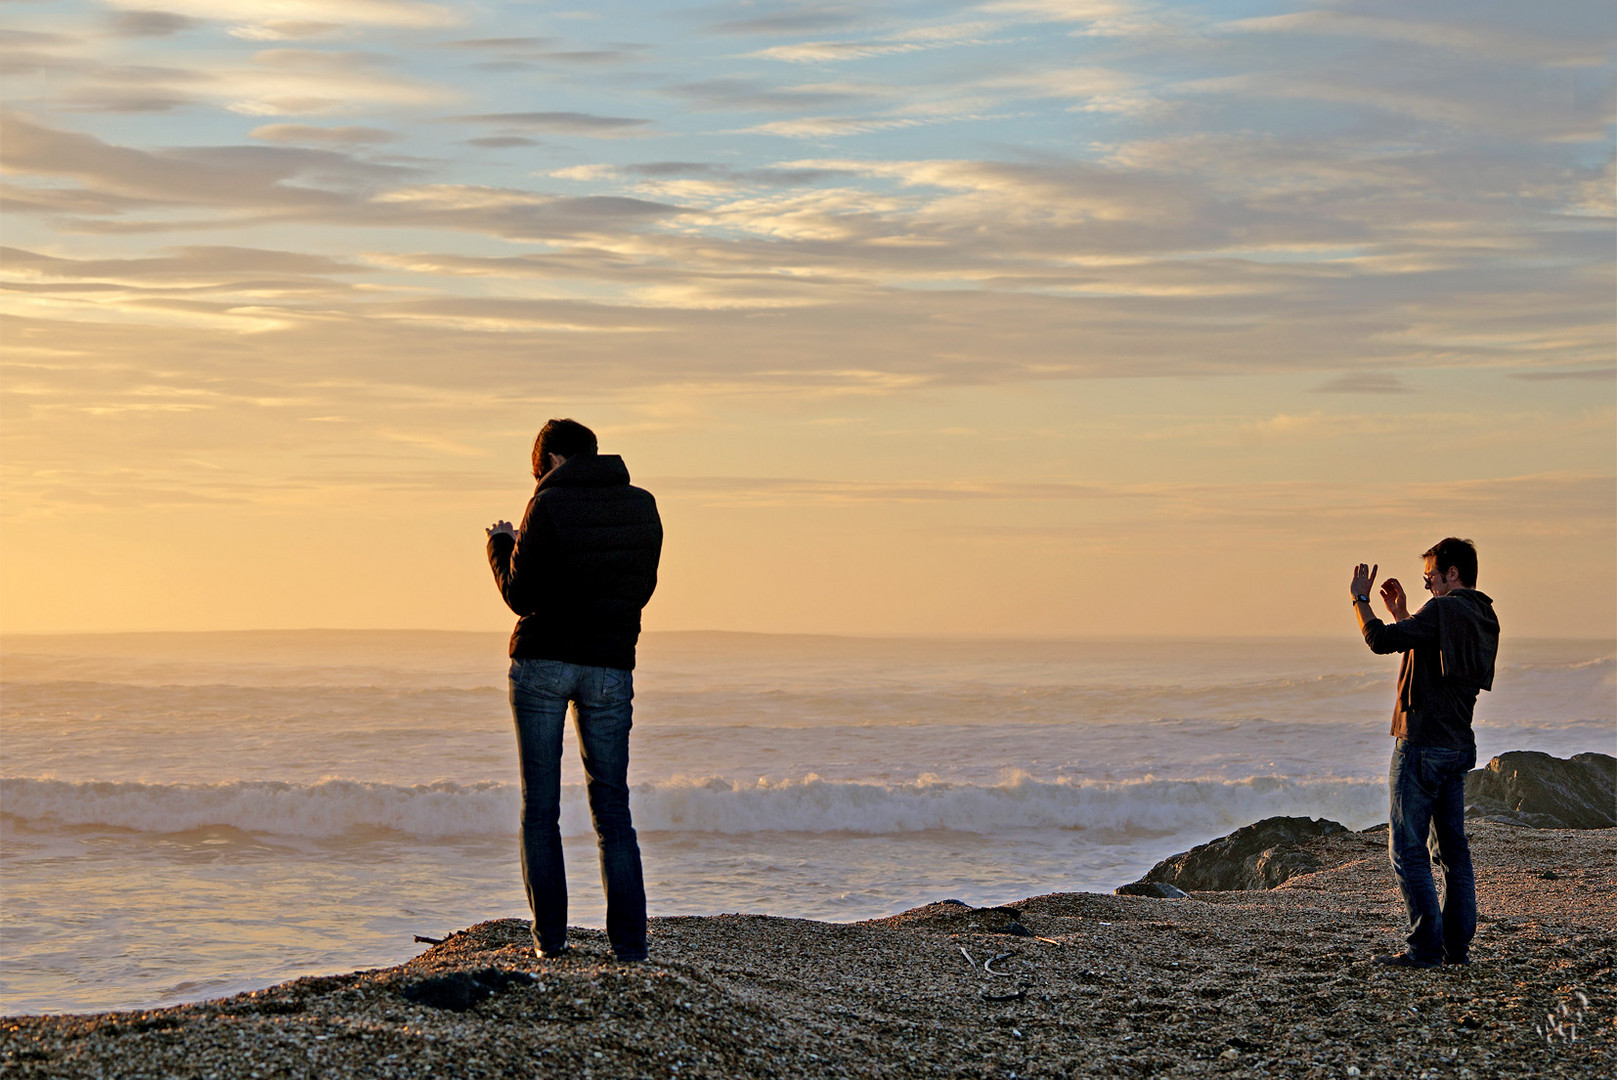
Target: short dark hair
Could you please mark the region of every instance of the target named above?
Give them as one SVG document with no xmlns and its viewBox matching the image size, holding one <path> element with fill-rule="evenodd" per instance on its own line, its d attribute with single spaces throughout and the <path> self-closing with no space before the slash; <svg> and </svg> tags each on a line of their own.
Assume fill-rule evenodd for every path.
<svg viewBox="0 0 1617 1080">
<path fill-rule="evenodd" d="M 550 468 L 549 455 L 553 453 L 568 459 L 578 454 L 595 454 L 598 450 L 597 438 L 591 429 L 570 418 L 552 418 L 543 426 L 535 440 L 532 457 L 533 472 L 536 477 L 542 476 Z"/>
<path fill-rule="evenodd" d="M 1471 540 L 1449 537 L 1442 540 L 1422 554 L 1423 558 L 1434 558 L 1437 572 L 1444 576 L 1451 567 L 1458 570 L 1462 587 L 1475 588 L 1478 563 L 1475 547 Z"/>
</svg>

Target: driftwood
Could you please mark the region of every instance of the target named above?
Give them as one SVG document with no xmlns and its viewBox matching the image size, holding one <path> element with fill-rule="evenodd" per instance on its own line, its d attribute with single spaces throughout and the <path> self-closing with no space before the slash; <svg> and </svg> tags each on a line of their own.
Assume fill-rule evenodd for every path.
<svg viewBox="0 0 1617 1080">
<path fill-rule="evenodd" d="M 1001 972 L 993 970 L 991 965 L 1002 960 L 1014 958 L 1016 954 L 1009 952 L 1005 952 L 996 955 L 984 961 L 982 966 L 984 971 L 988 974 L 993 976 L 1014 978 L 1018 977 L 1012 973 Z"/>
</svg>

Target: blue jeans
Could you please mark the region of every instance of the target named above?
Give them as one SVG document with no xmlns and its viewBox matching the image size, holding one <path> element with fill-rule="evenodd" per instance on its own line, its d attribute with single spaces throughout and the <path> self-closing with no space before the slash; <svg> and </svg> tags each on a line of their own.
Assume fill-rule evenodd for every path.
<svg viewBox="0 0 1617 1080">
<path fill-rule="evenodd" d="M 1476 752 L 1417 745 L 1397 739 L 1389 772 L 1390 810 L 1389 851 L 1392 866 L 1407 907 L 1410 929 L 1406 939 L 1409 953 L 1418 960 L 1465 962 L 1477 923 L 1474 871 L 1465 830 L 1464 780 L 1476 761 Z M 1443 874 L 1443 892 L 1440 904 L 1431 866 L 1431 853 L 1436 855 Z"/>
<path fill-rule="evenodd" d="M 575 706 L 575 721 L 587 783 L 588 799 L 597 836 L 607 904 L 607 934 L 615 955 L 621 960 L 641 960 L 647 956 L 645 892 L 637 836 L 631 822 L 627 776 L 629 735 L 632 722 L 633 681 L 631 671 L 537 659 L 514 659 L 510 669 L 510 699 L 515 720 L 522 782 L 522 868 L 533 920 L 533 937 L 540 954 L 560 953 L 567 943 L 567 892 L 559 821 L 562 732 L 570 700 Z"/>
</svg>

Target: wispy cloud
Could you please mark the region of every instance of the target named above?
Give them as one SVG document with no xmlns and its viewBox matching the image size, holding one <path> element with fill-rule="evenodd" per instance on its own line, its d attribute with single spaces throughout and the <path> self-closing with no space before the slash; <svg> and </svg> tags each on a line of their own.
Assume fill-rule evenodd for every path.
<svg viewBox="0 0 1617 1080">
<path fill-rule="evenodd" d="M 1605 367 L 1562 370 L 1515 372 L 1510 374 L 1512 378 L 1528 381 L 1561 381 L 1565 380 L 1590 381 L 1608 381 L 1617 378 L 1617 367 Z"/>
<path fill-rule="evenodd" d="M 457 24 L 461 18 L 450 6 L 409 0 L 161 0 L 163 12 L 204 20 L 227 20 L 253 25 L 281 23 L 302 23 L 352 24 L 419 29 L 443 27 Z M 149 11 L 152 0 L 108 0 L 111 5 L 137 12 Z"/>
<path fill-rule="evenodd" d="M 1392 373 L 1382 372 L 1364 372 L 1360 373 L 1343 373 L 1314 387 L 1315 392 L 1339 394 L 1410 394 L 1414 389 L 1405 378 Z"/>
<path fill-rule="evenodd" d="M 857 5 L 807 2 L 752 6 L 759 13 L 745 18 L 727 18 L 707 24 L 707 29 L 714 33 L 734 35 L 782 35 L 807 33 L 851 27 L 863 21 L 863 13 Z"/>
<path fill-rule="evenodd" d="M 148 37 L 164 37 L 202 26 L 202 20 L 164 10 L 125 10 L 111 13 L 108 17 L 108 23 L 112 32 L 118 36 L 135 38 Z"/>
<path fill-rule="evenodd" d="M 495 125 L 504 129 L 534 133 L 580 135 L 611 138 L 636 133 L 650 122 L 644 119 L 596 115 L 589 113 L 562 111 L 554 112 L 542 111 L 475 114 L 450 118 L 455 122 Z"/>
<path fill-rule="evenodd" d="M 361 126 L 321 127 L 300 124 L 279 123 L 258 126 L 248 133 L 251 138 L 269 142 L 347 148 L 391 142 L 399 138 L 397 133 L 378 128 Z"/>
</svg>

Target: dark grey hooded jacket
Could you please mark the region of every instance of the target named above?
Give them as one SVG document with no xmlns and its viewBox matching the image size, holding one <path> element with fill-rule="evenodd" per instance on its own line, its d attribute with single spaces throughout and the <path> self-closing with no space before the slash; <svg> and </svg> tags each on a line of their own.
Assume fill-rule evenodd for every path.
<svg viewBox="0 0 1617 1080">
<path fill-rule="evenodd" d="M 1473 716 L 1478 690 L 1491 690 L 1498 645 L 1499 624 L 1489 597 L 1474 589 L 1459 589 L 1444 596 L 1432 598 L 1410 618 L 1389 624 L 1373 618 L 1364 628 L 1365 640 L 1374 653 L 1403 652 L 1391 734 L 1419 745 L 1474 751 Z"/>
</svg>

